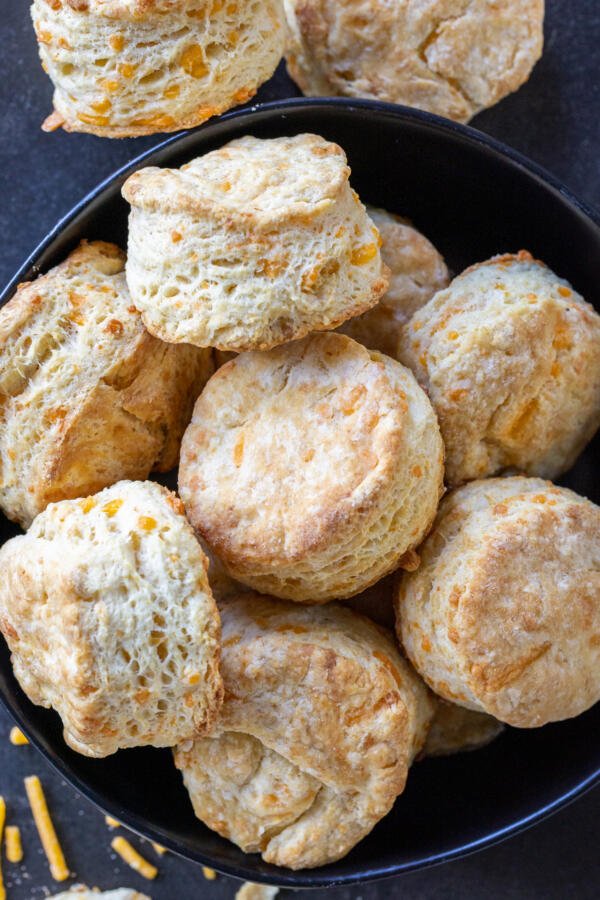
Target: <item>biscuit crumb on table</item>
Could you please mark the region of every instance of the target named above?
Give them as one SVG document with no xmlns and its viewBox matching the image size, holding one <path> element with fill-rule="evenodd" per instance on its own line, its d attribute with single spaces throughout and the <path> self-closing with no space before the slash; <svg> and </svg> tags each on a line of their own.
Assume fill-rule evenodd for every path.
<svg viewBox="0 0 600 900">
<path fill-rule="evenodd" d="M 82 885 L 76 885 L 69 890 L 48 898 L 48 900 L 151 900 L 153 899 L 132 889 L 126 888 L 118 888 L 104 892 L 100 892 L 97 888 L 89 889 Z"/>
<path fill-rule="evenodd" d="M 237 891 L 235 895 L 235 900 L 273 900 L 279 891 L 279 887 L 249 882 L 245 882 Z"/>
</svg>

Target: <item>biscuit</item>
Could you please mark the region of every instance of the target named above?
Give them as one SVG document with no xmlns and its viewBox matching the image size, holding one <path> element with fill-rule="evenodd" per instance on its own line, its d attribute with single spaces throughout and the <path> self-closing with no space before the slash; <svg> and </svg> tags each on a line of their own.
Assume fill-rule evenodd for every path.
<svg viewBox="0 0 600 900">
<path fill-rule="evenodd" d="M 32 13 L 42 64 L 54 84 L 54 111 L 44 124 L 44 130 L 64 129 L 117 139 L 193 127 L 252 97 L 260 85 L 272 75 L 282 56 L 285 36 L 284 18 L 280 0 L 248 0 L 236 3 L 205 0 L 33 0 Z"/>
<path fill-rule="evenodd" d="M 367 212 L 377 228 L 382 239 L 381 258 L 390 271 L 390 279 L 387 291 L 376 306 L 359 316 L 350 319 L 341 326 L 339 330 L 371 349 L 380 351 L 392 357 L 396 356 L 401 328 L 415 312 L 428 302 L 435 293 L 448 285 L 449 281 L 448 271 L 442 257 L 431 243 L 406 220 L 384 210 L 367 206 Z"/>
<path fill-rule="evenodd" d="M 445 756 L 480 749 L 492 742 L 504 729 L 504 725 L 491 716 L 437 699 L 434 716 L 420 758 Z"/>
<path fill-rule="evenodd" d="M 52 504 L 35 519 L 27 534 L 13 538 L 0 549 L 0 627 L 11 651 L 15 676 L 32 703 L 57 710 L 63 722 L 65 742 L 85 756 L 104 757 L 122 748 L 150 745 L 163 748 L 207 731 L 216 717 L 222 698 L 222 681 L 219 673 L 220 635 L 219 615 L 207 581 L 207 561 L 184 515 L 181 501 L 173 494 L 156 483 L 123 481 L 91 497 Z"/>
<path fill-rule="evenodd" d="M 35 281 L 20 285 L 16 294 L 0 311 L 0 506 L 8 517 L 26 527 L 50 502 L 90 494 L 123 478 L 145 479 L 151 470 L 167 471 L 177 463 L 181 435 L 191 416 L 194 400 L 213 369 L 210 353 L 191 346 L 168 346 L 149 335 L 132 303 L 125 282 L 123 253 L 111 243 L 83 243 L 60 265 Z"/>
<path fill-rule="evenodd" d="M 151 900 L 148 896 L 128 888 L 121 888 L 104 892 L 99 892 L 96 890 L 91 890 L 82 886 L 76 886 L 67 891 L 56 895 L 52 895 L 48 900 L 80 900 Z"/>
<path fill-rule="evenodd" d="M 465 123 L 479 111 L 494 104 L 526 82 L 543 49 L 544 0 L 505 0 L 501 3 L 475 0 L 365 0 L 284 0 L 289 33 L 286 55 L 289 74 L 306 95 L 364 97 L 420 108 Z"/>
<path fill-rule="evenodd" d="M 435 415 L 428 400 L 409 371 L 392 359 L 367 349 L 343 335 L 328 333 L 311 336 L 265 353 L 243 353 L 217 371 L 201 394 L 183 439 L 179 475 L 180 494 L 192 525 L 220 558 L 230 576 L 260 592 L 292 600 L 318 603 L 356 595 L 399 566 L 413 564 L 413 548 L 418 546 L 433 521 L 443 484 L 443 447 Z"/>
<path fill-rule="evenodd" d="M 245 137 L 196 159 L 177 170 L 148 168 L 135 172 L 123 186 L 123 195 L 131 205 L 127 275 L 130 291 L 149 331 L 163 340 L 233 351 L 270 348 L 318 330 L 331 329 L 374 305 L 387 287 L 387 272 L 381 260 L 378 232 L 350 185 L 346 156 L 341 148 L 316 135 L 303 135 L 265 140 Z"/>
<path fill-rule="evenodd" d="M 358 613 L 365 616 L 383 627 L 393 630 L 395 625 L 394 602 L 394 597 L 397 575 L 392 573 L 365 590 L 346 601 L 346 605 Z"/>
<path fill-rule="evenodd" d="M 197 815 L 204 823 L 248 852 L 260 852 L 266 862 L 295 869 L 322 865 L 344 856 L 391 808 L 397 796 L 403 791 L 410 762 L 422 747 L 433 708 L 426 689 L 397 651 L 391 635 L 359 615 L 338 605 L 304 607 L 255 595 L 247 595 L 222 603 L 223 648 L 222 665 L 226 699 L 212 735 L 177 747 L 175 757 Z"/>
<path fill-rule="evenodd" d="M 237 582 L 230 577 L 221 561 L 202 538 L 198 537 L 199 542 L 203 552 L 208 562 L 208 579 L 212 594 L 216 602 L 219 603 L 231 596 L 252 590 Z"/>
<path fill-rule="evenodd" d="M 446 447 L 446 479 L 452 486 L 475 478 L 484 478 L 510 468 L 545 478 L 555 478 L 570 467 L 600 425 L 600 317 L 569 284 L 523 250 L 517 255 L 499 256 L 468 269 L 413 316 L 403 330 L 397 356 L 411 368 L 428 393 L 436 411 Z"/>
<path fill-rule="evenodd" d="M 512 477 L 473 482 L 451 494 L 442 503 L 433 530 L 420 549 L 421 566 L 401 580 L 396 600 L 397 630 L 408 656 L 427 683 L 442 698 L 488 714 L 511 725 L 526 728 L 576 716 L 600 700 L 600 508 L 571 491 L 536 478 Z"/>
</svg>

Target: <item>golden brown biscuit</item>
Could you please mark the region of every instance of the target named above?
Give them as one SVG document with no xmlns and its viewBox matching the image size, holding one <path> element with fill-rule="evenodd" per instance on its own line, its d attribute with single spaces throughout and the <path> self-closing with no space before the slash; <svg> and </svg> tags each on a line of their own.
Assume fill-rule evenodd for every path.
<svg viewBox="0 0 600 900">
<path fill-rule="evenodd" d="M 413 316 L 403 331 L 397 356 L 411 368 L 428 394 L 437 413 L 446 448 L 446 480 L 451 486 L 511 469 L 553 479 L 569 468 L 600 425 L 600 317 L 569 284 L 524 251 L 516 255 L 499 256 L 468 269 Z"/>
<path fill-rule="evenodd" d="M 117 138 L 172 131 L 195 126 L 252 97 L 260 85 L 270 77 L 282 57 L 285 31 L 281 0 L 249 0 L 227 3 L 217 0 L 34 0 L 31 11 L 43 66 L 54 83 L 54 111 L 44 124 L 45 130 L 63 129 Z"/>
<path fill-rule="evenodd" d="M 222 669 L 226 700 L 212 736 L 179 747 L 174 754 L 198 817 L 210 827 L 248 852 L 260 852 L 266 862 L 297 869 L 322 865 L 344 856 L 388 811 L 404 788 L 409 764 L 423 745 L 432 710 L 429 694 L 396 649 L 391 634 L 342 606 L 303 607 L 252 594 L 222 603 L 223 643 Z"/>
<path fill-rule="evenodd" d="M 188 422 L 195 399 L 213 368 L 210 353 L 191 346 L 171 346 L 154 339 L 145 329 L 126 288 L 123 253 L 112 244 L 83 242 L 63 263 L 32 282 L 20 285 L 14 297 L 0 311 L 0 505 L 8 517 L 25 526 L 52 501 L 86 495 L 123 478 L 145 479 L 151 470 L 167 471 L 177 463 L 181 435 Z"/>
<path fill-rule="evenodd" d="M 516 727 L 533 727 L 576 716 L 600 700 L 600 508 L 572 492 L 536 478 L 513 477 L 473 482 L 452 493 L 443 501 L 432 532 L 420 549 L 422 562 L 418 570 L 402 577 L 396 602 L 397 630 L 409 658 L 430 687 L 445 699 L 474 710 L 479 710 Z"/>
<path fill-rule="evenodd" d="M 104 757 L 122 748 L 150 745 L 164 748 L 209 730 L 222 702 L 222 683 L 219 671 L 219 616 L 207 579 L 208 564 L 175 495 L 153 482 L 123 482 L 81 500 L 67 500 L 51 505 L 35 519 L 27 534 L 8 541 L 0 550 L 0 627 L 11 651 L 15 676 L 32 703 L 57 710 L 62 719 L 66 744 L 85 756 Z"/>
<path fill-rule="evenodd" d="M 362 614 L 383 627 L 393 630 L 395 625 L 394 602 L 395 586 L 398 575 L 392 573 L 365 590 L 346 601 L 346 605 L 358 613 Z"/>
<path fill-rule="evenodd" d="M 426 741 L 421 754 L 421 758 L 444 756 L 480 749 L 493 741 L 504 729 L 504 725 L 492 717 L 436 698 L 435 713 L 428 732 Z"/>
<path fill-rule="evenodd" d="M 332 95 L 371 98 L 420 108 L 465 123 L 479 111 L 494 104 L 526 82 L 543 49 L 544 0 L 393 0 L 284 0 L 289 33 L 286 55 L 289 74 L 305 94 L 320 96 Z"/>
<path fill-rule="evenodd" d="M 190 521 L 222 561 L 230 576 L 261 592 L 294 600 L 318 603 L 359 593 L 402 564 L 412 565 L 412 549 L 419 544 L 433 520 L 442 488 L 443 448 L 433 409 L 410 372 L 398 363 L 337 333 L 318 334 L 265 353 L 244 353 L 218 370 L 203 391 L 183 440 L 179 476 L 180 491 Z"/>
<path fill-rule="evenodd" d="M 316 330 L 331 329 L 374 305 L 387 287 L 387 272 L 380 257 L 378 232 L 349 183 L 350 170 L 343 149 L 317 136 L 307 134 L 264 140 L 246 136 L 174 170 L 150 167 L 136 172 L 125 183 L 122 194 L 131 205 L 127 278 L 131 293 L 149 331 L 160 339 L 228 350 L 268 349 Z"/>
<path fill-rule="evenodd" d="M 367 211 L 378 230 L 382 241 L 381 258 L 391 273 L 388 289 L 376 306 L 359 316 L 349 319 L 338 330 L 368 347 L 394 357 L 397 353 L 400 330 L 413 313 L 427 303 L 435 293 L 448 285 L 449 277 L 444 260 L 432 244 L 406 220 L 384 210 L 367 206 Z"/>
</svg>

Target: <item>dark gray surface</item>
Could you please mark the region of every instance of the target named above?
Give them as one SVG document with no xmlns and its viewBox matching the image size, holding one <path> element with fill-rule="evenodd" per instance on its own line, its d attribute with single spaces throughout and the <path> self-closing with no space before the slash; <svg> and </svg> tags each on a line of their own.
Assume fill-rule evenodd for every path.
<svg viewBox="0 0 600 900">
<path fill-rule="evenodd" d="M 38 127 L 50 108 L 51 86 L 38 65 L 26 0 L 5 0 L 1 5 L 0 107 L 4 125 L 0 150 L 0 216 L 2 240 L 0 247 L 0 280 L 3 284 L 53 224 L 87 191 L 119 166 L 161 138 L 122 141 L 105 141 L 88 136 L 42 133 Z M 547 0 L 546 52 L 526 87 L 477 119 L 474 125 L 514 146 L 548 168 L 589 204 L 600 205 L 600 3 L 596 0 Z M 378 900 L 388 895 L 415 900 L 490 898 L 534 898 L 591 900 L 599 897 L 600 863 L 596 838 L 600 793 L 595 791 L 535 828 L 499 846 L 445 866 L 371 886 L 327 892 L 330 900 Z M 228 878 L 206 883 L 199 868 L 168 855 L 159 861 L 161 876 L 151 887 L 110 855 L 110 834 L 100 813 L 59 779 L 32 747 L 14 748 L 8 743 L 9 717 L 0 708 L 0 791 L 8 800 L 9 820 L 21 825 L 27 855 L 22 866 L 4 865 L 9 900 L 29 900 L 59 889 L 50 879 L 21 786 L 24 775 L 36 773 L 42 777 L 71 868 L 79 880 L 106 888 L 125 884 L 148 890 L 155 900 L 191 900 L 198 897 L 231 898 L 237 884 Z M 261 99 L 271 99 L 295 92 L 281 72 L 276 81 L 262 90 Z M 146 856 L 157 861 L 151 846 L 144 845 Z"/>
</svg>

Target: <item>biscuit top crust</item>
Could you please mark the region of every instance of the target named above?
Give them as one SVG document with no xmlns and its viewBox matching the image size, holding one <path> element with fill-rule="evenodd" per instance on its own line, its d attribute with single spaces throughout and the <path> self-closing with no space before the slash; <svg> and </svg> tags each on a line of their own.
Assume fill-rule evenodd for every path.
<svg viewBox="0 0 600 900">
<path fill-rule="evenodd" d="M 284 0 L 289 29 L 286 57 L 290 73 L 305 93 L 318 96 L 339 95 L 369 97 L 416 106 L 464 122 L 481 109 L 494 103 L 525 82 L 543 47 L 544 0 L 393 0 Z"/>
<path fill-rule="evenodd" d="M 348 520 L 367 515 L 376 496 L 386 490 L 401 447 L 407 409 L 390 380 L 383 360 L 343 335 L 325 332 L 265 353 L 244 353 L 217 370 L 200 397 L 182 444 L 180 490 L 191 520 L 220 555 L 233 548 L 236 558 L 299 559 L 306 552 L 328 544 L 334 531 L 343 528 Z"/>
<path fill-rule="evenodd" d="M 216 717 L 223 693 L 218 667 L 220 652 L 220 622 L 207 577 L 208 563 L 185 516 L 179 497 L 157 483 L 121 481 L 93 496 L 50 504 L 33 522 L 27 534 L 13 538 L 0 549 L 0 567 L 5 574 L 0 591 L 0 626 L 10 645 L 15 675 L 32 702 L 56 709 L 63 719 L 65 740 L 74 749 L 89 756 L 104 757 L 120 748 L 149 744 L 165 747 L 208 730 Z"/>
<path fill-rule="evenodd" d="M 244 594 L 224 600 L 220 606 L 223 648 L 222 665 L 226 700 L 214 732 L 239 731 L 250 734 L 315 776 L 348 789 L 365 790 L 365 779 L 396 775 L 403 784 L 408 765 L 424 739 L 422 718 L 426 722 L 431 706 L 426 690 L 400 655 L 391 634 L 362 616 L 335 603 L 319 607 L 300 606 L 256 594 Z M 365 754 L 356 754 L 357 733 L 362 732 Z M 372 741 L 366 740 L 365 729 L 372 729 Z"/>
<path fill-rule="evenodd" d="M 410 638 L 412 620 L 419 621 L 419 610 L 443 608 L 443 614 L 434 614 L 431 639 L 445 656 L 449 647 L 458 661 L 468 694 L 457 698 L 517 727 L 533 727 L 581 713 L 599 698 L 598 673 L 600 662 L 600 508 L 569 490 L 537 478 L 512 477 L 473 482 L 449 495 L 442 503 L 433 531 L 421 549 L 421 568 L 400 584 L 399 603 L 403 618 L 403 631 L 411 659 L 422 650 Z M 402 606 L 404 597 L 409 601 L 409 612 Z M 435 691 L 435 679 L 427 678 Z"/>
<path fill-rule="evenodd" d="M 103 16 L 107 18 L 119 19 L 142 20 L 154 16 L 167 14 L 190 7 L 196 8 L 203 5 L 201 0 L 163 0 L 62 0 L 65 4 L 75 11 L 97 16 Z M 58 0 L 45 0 L 54 9 Z"/>
<path fill-rule="evenodd" d="M 448 453 L 447 478 L 450 485 L 482 477 L 508 467 L 551 478 L 568 468 L 595 430 L 600 416 L 600 316 L 569 284 L 526 251 L 496 257 L 468 268 L 413 315 L 400 334 L 398 357 L 413 370 L 420 383 L 427 388 L 439 418 Z"/>
<path fill-rule="evenodd" d="M 328 209 L 347 186 L 350 172 L 344 151 L 337 145 L 311 133 L 297 136 L 263 140 L 246 136 L 194 160 L 178 169 L 145 168 L 133 174 L 125 183 L 122 190 L 124 198 L 134 206 L 166 212 L 188 212 L 193 215 L 208 213 L 221 217 L 241 219 L 253 226 L 291 220 L 309 220 Z"/>
</svg>

